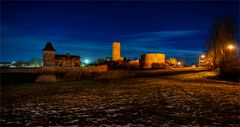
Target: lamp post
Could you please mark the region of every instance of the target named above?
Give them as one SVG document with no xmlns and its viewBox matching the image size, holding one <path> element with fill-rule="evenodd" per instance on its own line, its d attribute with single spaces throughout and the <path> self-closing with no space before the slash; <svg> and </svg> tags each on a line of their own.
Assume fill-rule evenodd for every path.
<svg viewBox="0 0 240 127">
<path fill-rule="evenodd" d="M 178 64 L 181 69 L 181 64 L 183 63 L 179 62 L 176 64 Z"/>
<path fill-rule="evenodd" d="M 231 55 L 234 55 L 233 53 L 235 52 L 232 52 L 233 50 L 235 50 L 235 46 L 232 44 L 227 45 L 227 48 L 229 50 L 229 52 Z M 238 57 L 238 49 L 236 49 L 237 57 Z M 235 55 L 236 55 L 236 54 Z"/>
<path fill-rule="evenodd" d="M 235 47 L 231 44 L 226 47 L 230 50 L 233 50 Z"/>
<path fill-rule="evenodd" d="M 84 62 L 85 64 L 89 64 L 89 60 L 87 59 L 85 59 Z"/>
<path fill-rule="evenodd" d="M 227 50 L 230 50 L 228 51 L 230 55 L 231 53 L 232 57 L 240 58 L 239 57 L 239 52 L 238 52 L 240 48 L 239 48 L 237 44 L 230 44 L 232 43 L 229 44 L 226 46 Z"/>
<path fill-rule="evenodd" d="M 199 56 L 199 67 L 201 63 L 202 58 L 203 59 L 207 57 L 205 56 L 207 55 L 203 54 Z"/>
</svg>

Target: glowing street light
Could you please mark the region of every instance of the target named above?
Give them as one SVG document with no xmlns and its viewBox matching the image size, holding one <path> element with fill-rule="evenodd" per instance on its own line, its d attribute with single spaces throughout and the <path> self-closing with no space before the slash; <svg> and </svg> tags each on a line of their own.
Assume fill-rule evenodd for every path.
<svg viewBox="0 0 240 127">
<path fill-rule="evenodd" d="M 199 62 L 199 66 L 200 65 L 204 63 L 206 59 L 205 60 L 206 56 L 205 54 L 201 54 L 198 58 Z"/>
<path fill-rule="evenodd" d="M 234 46 L 230 44 L 230 46 L 229 44 L 227 48 L 231 50 L 234 49 Z"/>
<path fill-rule="evenodd" d="M 181 62 L 176 63 L 180 66 L 181 64 Z"/>
<path fill-rule="evenodd" d="M 203 54 L 202 53 L 201 58 L 205 58 L 206 56 Z"/>
<path fill-rule="evenodd" d="M 85 64 L 89 64 L 89 60 L 87 59 L 85 59 L 84 62 Z"/>
</svg>

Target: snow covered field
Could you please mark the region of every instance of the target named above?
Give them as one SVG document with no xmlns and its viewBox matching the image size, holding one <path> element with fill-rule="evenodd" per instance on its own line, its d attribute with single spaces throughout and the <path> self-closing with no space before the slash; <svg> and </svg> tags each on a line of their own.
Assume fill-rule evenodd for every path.
<svg viewBox="0 0 240 127">
<path fill-rule="evenodd" d="M 44 126 L 48 125 L 59 126 L 147 126 L 176 126 L 180 125 L 193 126 L 211 125 L 214 126 L 240 126 L 240 85 L 236 83 L 217 81 L 208 79 L 205 77 L 214 76 L 215 72 L 194 72 L 176 75 L 158 76 L 134 78 L 103 80 L 87 80 L 71 82 L 46 83 L 20 84 L 1 86 L 1 126 L 33 126 L 40 125 Z"/>
</svg>

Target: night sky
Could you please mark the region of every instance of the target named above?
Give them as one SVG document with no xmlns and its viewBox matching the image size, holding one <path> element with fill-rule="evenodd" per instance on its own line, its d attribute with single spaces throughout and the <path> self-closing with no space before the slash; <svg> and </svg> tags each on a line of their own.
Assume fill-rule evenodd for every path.
<svg viewBox="0 0 240 127">
<path fill-rule="evenodd" d="M 73 55 L 79 55 L 83 60 L 88 58 L 91 62 L 99 58 L 111 57 L 111 47 L 113 41 L 121 41 L 121 55 L 127 59 L 140 58 L 140 54 L 151 53 L 149 52 L 165 53 L 167 58 L 172 57 L 183 59 L 188 64 L 197 62 L 199 54 L 205 52 L 205 41 L 208 35 L 208 32 L 215 18 L 228 15 L 233 16 L 239 19 L 239 1 L 234 1 L 230 2 L 226 0 L 221 2 L 209 2 L 205 1 L 193 2 L 173 1 L 167 2 L 163 1 L 147 2 L 113 2 L 109 1 L 105 2 L 80 2 L 82 1 L 68 2 L 1 2 L 1 62 L 6 61 L 26 61 L 35 58 L 42 59 L 42 51 L 47 41 L 52 42 L 57 54 L 65 54 L 68 52 Z"/>
</svg>

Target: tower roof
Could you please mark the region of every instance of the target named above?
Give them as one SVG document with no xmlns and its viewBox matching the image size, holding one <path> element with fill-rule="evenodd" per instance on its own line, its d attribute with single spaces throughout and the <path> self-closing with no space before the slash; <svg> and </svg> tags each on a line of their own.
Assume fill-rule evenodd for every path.
<svg viewBox="0 0 240 127">
<path fill-rule="evenodd" d="M 42 50 L 45 51 L 55 51 L 55 48 L 54 50 L 53 46 L 51 42 L 47 42 L 47 43 L 44 49 Z"/>
</svg>

